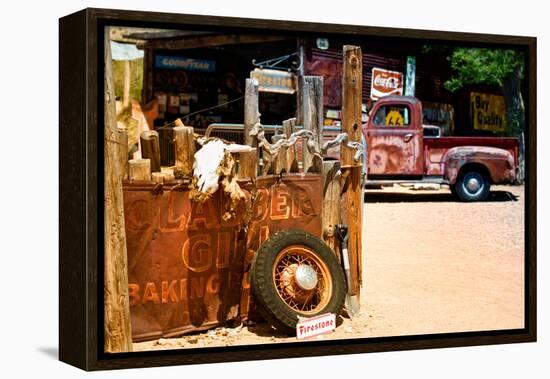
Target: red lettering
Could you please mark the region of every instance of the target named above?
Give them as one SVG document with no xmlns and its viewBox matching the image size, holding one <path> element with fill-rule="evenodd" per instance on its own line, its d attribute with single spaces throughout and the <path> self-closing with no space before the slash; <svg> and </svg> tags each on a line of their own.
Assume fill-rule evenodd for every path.
<svg viewBox="0 0 550 379">
<path fill-rule="evenodd" d="M 134 306 L 138 304 L 140 300 L 140 297 L 139 292 L 140 286 L 137 284 L 129 284 L 128 288 L 129 290 L 129 304 L 130 306 Z"/>
<path fill-rule="evenodd" d="M 191 278 L 191 294 L 190 298 L 192 299 L 199 298 L 203 298 L 204 296 L 204 291 L 205 287 L 204 282 L 204 277 L 201 277 L 197 278 Z"/>
<path fill-rule="evenodd" d="M 146 285 L 143 296 L 142 302 L 145 303 L 149 301 L 151 301 L 155 303 L 160 303 L 160 301 L 158 293 L 156 286 L 154 282 L 148 282 Z"/>
<path fill-rule="evenodd" d="M 196 235 L 186 240 L 182 248 L 182 258 L 186 267 L 195 272 L 203 272 L 211 267 L 213 257 L 210 248 L 211 236 L 206 234 Z"/>
<path fill-rule="evenodd" d="M 169 285 L 168 281 L 163 281 L 161 284 L 161 293 L 162 303 L 167 303 L 169 297 L 171 302 L 178 302 L 177 293 L 176 295 L 175 286 L 176 286 L 178 281 L 176 280 L 172 280 Z"/>
</svg>

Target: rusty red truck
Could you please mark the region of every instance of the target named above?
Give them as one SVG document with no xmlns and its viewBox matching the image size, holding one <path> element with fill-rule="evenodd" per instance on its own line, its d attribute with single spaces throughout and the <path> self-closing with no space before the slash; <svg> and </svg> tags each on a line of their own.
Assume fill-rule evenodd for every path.
<svg viewBox="0 0 550 379">
<path fill-rule="evenodd" d="M 366 170 L 367 174 L 367 185 L 383 185 L 397 183 L 430 183 L 448 185 L 455 196 L 462 201 L 482 201 L 488 197 L 491 184 L 516 183 L 518 164 L 518 139 L 506 137 L 479 137 L 441 136 L 438 127 L 423 125 L 422 104 L 417 98 L 405 96 L 388 96 L 381 99 L 373 106 L 367 123 L 363 124 L 363 133 L 367 148 Z"/>
</svg>

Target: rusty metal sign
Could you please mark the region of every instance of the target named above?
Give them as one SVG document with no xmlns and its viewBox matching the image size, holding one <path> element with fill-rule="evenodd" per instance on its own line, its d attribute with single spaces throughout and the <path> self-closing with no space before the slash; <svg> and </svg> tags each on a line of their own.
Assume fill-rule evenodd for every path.
<svg viewBox="0 0 550 379">
<path fill-rule="evenodd" d="M 128 254 L 129 298 L 133 340 L 137 341 L 179 335 L 188 332 L 210 328 L 237 317 L 243 271 L 243 259 L 245 248 L 245 237 L 241 222 L 244 209 L 238 210 L 237 216 L 225 222 L 222 217 L 226 204 L 230 204 L 221 190 L 214 194 L 212 198 L 204 203 L 190 202 L 188 188 L 164 186 L 161 191 L 153 185 L 125 184 L 124 189 L 124 204 Z"/>
<path fill-rule="evenodd" d="M 389 95 L 403 95 L 403 74 L 400 72 L 388 70 L 376 67 L 373 67 L 372 70 L 371 93 L 371 99 L 376 100 L 382 97 Z"/>
<path fill-rule="evenodd" d="M 189 199 L 189 191 L 185 185 L 173 186 L 168 184 L 163 186 L 146 183 L 124 183 L 124 207 L 128 254 L 128 270 L 130 309 L 133 342 L 163 337 L 170 337 L 215 327 L 231 319 L 257 319 L 250 292 L 249 271 L 251 262 L 260 245 L 272 234 L 281 230 L 300 229 L 321 237 L 322 178 L 320 174 L 284 174 L 259 177 L 254 187 L 250 182 L 238 183 L 250 199 L 241 203 L 234 217 L 225 222 L 222 217 L 231 202 L 221 190 L 205 203 L 193 202 Z"/>
</svg>

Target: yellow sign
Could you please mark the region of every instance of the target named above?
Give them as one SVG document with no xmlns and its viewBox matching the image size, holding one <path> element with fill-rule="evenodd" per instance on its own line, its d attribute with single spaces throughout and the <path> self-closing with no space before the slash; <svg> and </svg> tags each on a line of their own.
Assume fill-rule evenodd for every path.
<svg viewBox="0 0 550 379">
<path fill-rule="evenodd" d="M 392 110 L 387 114 L 385 122 L 386 126 L 402 126 L 404 125 L 404 121 L 403 117 L 399 111 L 397 110 Z"/>
<path fill-rule="evenodd" d="M 506 111 L 504 97 L 499 95 L 470 92 L 470 114 L 473 121 L 473 128 L 477 130 L 487 130 L 497 132 L 505 131 L 505 120 Z"/>
</svg>

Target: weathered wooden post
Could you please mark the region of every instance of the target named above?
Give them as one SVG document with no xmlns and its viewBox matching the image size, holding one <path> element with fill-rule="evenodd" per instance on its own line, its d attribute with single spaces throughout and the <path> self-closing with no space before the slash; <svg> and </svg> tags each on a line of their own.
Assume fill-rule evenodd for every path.
<svg viewBox="0 0 550 379">
<path fill-rule="evenodd" d="M 146 181 L 151 181 L 151 164 L 149 159 L 133 159 L 128 161 L 129 167 L 129 180 Z"/>
<path fill-rule="evenodd" d="M 349 241 L 348 245 L 350 261 L 351 286 L 348 290 L 348 295 L 355 298 L 355 302 L 359 306 L 359 300 L 361 280 L 362 229 L 362 192 L 361 183 L 362 163 L 354 161 L 355 150 L 342 144 L 341 149 L 341 170 L 345 179 L 342 209 L 344 224 L 348 225 L 349 231 Z M 362 88 L 362 55 L 360 47 L 345 45 L 343 49 L 342 110 L 342 130 L 347 133 L 350 142 L 361 142 Z"/>
<path fill-rule="evenodd" d="M 122 179 L 127 179 L 128 177 L 128 134 L 126 130 L 118 129 L 119 146 L 118 144 L 120 150 L 119 155 L 121 170 Z"/>
<path fill-rule="evenodd" d="M 301 76 L 299 82 L 299 97 L 301 104 L 301 121 L 304 129 L 313 131 L 317 148 L 322 144 L 323 120 L 323 77 L 319 76 Z M 303 145 L 303 172 L 321 172 L 322 163 L 320 159 L 314 156 L 309 152 L 305 143 Z"/>
<path fill-rule="evenodd" d="M 340 212 L 341 204 L 341 186 L 339 169 L 340 171 L 340 162 L 336 160 L 328 160 L 323 162 L 323 166 L 322 175 L 324 179 L 322 213 L 322 221 L 323 239 L 339 257 L 338 253 L 340 249 L 339 242 L 336 231 L 336 225 L 341 224 Z"/>
<path fill-rule="evenodd" d="M 142 158 L 150 160 L 150 166 L 151 172 L 161 172 L 160 157 L 160 151 L 159 136 L 157 131 L 152 130 L 148 130 L 141 133 L 140 138 L 141 140 Z"/>
<path fill-rule="evenodd" d="M 190 177 L 192 174 L 195 150 L 194 131 L 193 127 L 185 126 L 180 122 L 181 125 L 173 128 L 175 155 L 175 168 L 174 173 L 177 178 Z"/>
<path fill-rule="evenodd" d="M 105 70 L 104 89 L 105 93 L 104 116 L 104 207 L 105 211 L 104 228 L 104 313 L 104 350 L 111 353 L 132 351 L 131 326 L 130 321 L 128 287 L 127 255 L 123 201 L 122 174 L 119 133 L 117 129 L 114 88 L 112 76 L 112 63 L 109 32 L 105 31 L 104 58 Z"/>
<path fill-rule="evenodd" d="M 259 103 L 259 84 L 257 79 L 247 78 L 245 86 L 244 113 L 244 144 L 256 148 L 258 143 L 256 138 L 250 134 L 250 132 L 256 123 L 260 122 Z M 256 166 L 257 171 L 257 164 L 260 153 L 259 149 L 256 150 L 256 155 L 248 154 L 241 155 L 240 162 L 241 166 L 251 167 L 252 165 Z M 251 159 L 255 160 L 253 164 L 247 161 Z"/>
<path fill-rule="evenodd" d="M 286 149 L 286 165 L 287 163 L 286 171 L 287 173 L 294 172 L 298 172 L 299 168 L 298 167 L 298 162 L 296 156 L 296 149 L 295 144 Z M 296 118 L 291 118 L 293 119 L 284 120 L 282 124 L 283 132 L 285 138 L 289 139 L 293 132 L 294 132 L 294 128 L 296 124 Z"/>
<path fill-rule="evenodd" d="M 259 104 L 259 85 L 257 79 L 247 78 L 245 86 L 244 113 L 244 143 L 255 148 L 257 145 L 257 141 L 255 137 L 250 135 L 250 132 L 256 123 L 260 121 Z"/>
</svg>

